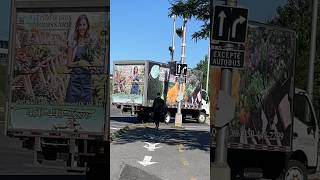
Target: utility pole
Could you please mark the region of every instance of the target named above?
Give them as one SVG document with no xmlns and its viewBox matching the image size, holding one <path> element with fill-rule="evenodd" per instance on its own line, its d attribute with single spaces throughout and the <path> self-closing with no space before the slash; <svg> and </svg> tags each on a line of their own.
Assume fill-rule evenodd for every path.
<svg viewBox="0 0 320 180">
<path fill-rule="evenodd" d="M 312 102 L 313 96 L 313 90 L 314 72 L 314 67 L 316 48 L 316 36 L 317 24 L 318 6 L 318 0 L 313 0 L 313 11 L 312 24 L 311 37 L 310 54 L 309 65 L 308 84 L 308 88 L 307 90 L 309 94 L 311 100 Z"/>
<path fill-rule="evenodd" d="M 227 162 L 227 144 L 229 127 L 227 125 L 221 128 L 217 128 L 216 146 L 215 151 L 215 158 L 211 172 L 211 179 L 214 180 L 224 179 L 225 180 L 230 180 L 231 178 L 231 171 L 229 166 Z M 232 69 L 228 68 L 222 68 L 221 77 L 220 87 L 221 91 L 225 91 L 227 95 L 231 95 L 232 79 Z M 226 0 L 226 5 L 234 7 L 238 6 L 237 5 L 237 0 Z M 233 46 L 229 44 L 231 48 Z"/>
<path fill-rule="evenodd" d="M 182 126 L 182 118 L 181 107 L 183 98 L 182 85 L 183 85 L 183 76 L 181 73 L 179 76 L 179 93 L 178 98 L 181 97 L 182 97 L 181 99 L 178 99 L 178 107 L 177 112 L 175 116 L 175 126 L 180 127 Z M 183 18 L 183 22 L 182 31 L 183 35 L 182 39 L 181 52 L 181 64 L 184 64 L 185 62 L 185 56 L 186 38 L 186 30 L 187 18 Z"/>
<path fill-rule="evenodd" d="M 176 15 L 174 15 L 172 16 L 173 20 L 173 29 L 172 40 L 172 44 L 171 49 L 169 48 L 171 56 L 171 62 L 175 61 L 174 60 L 175 43 L 175 37 L 176 31 L 175 33 L 176 29 L 176 22 L 175 24 L 176 20 Z"/>
<path fill-rule="evenodd" d="M 208 92 L 209 86 L 208 88 L 209 84 L 208 86 L 209 82 L 209 78 L 210 64 L 210 40 L 209 42 L 208 51 L 207 66 L 207 72 L 206 87 L 206 91 L 208 96 Z"/>
</svg>

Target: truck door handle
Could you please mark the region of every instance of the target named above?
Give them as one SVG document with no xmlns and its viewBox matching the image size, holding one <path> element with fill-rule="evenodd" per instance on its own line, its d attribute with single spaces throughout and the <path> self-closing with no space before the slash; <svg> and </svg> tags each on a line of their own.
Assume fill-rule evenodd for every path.
<svg viewBox="0 0 320 180">
<path fill-rule="evenodd" d="M 293 138 L 297 138 L 298 137 L 298 133 L 294 132 L 293 134 Z"/>
</svg>

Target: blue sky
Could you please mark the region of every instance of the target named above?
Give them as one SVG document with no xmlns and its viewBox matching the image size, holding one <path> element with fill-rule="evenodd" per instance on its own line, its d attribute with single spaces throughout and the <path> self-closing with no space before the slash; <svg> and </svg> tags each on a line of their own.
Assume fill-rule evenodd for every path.
<svg viewBox="0 0 320 180">
<path fill-rule="evenodd" d="M 111 35 L 110 49 L 111 63 L 115 60 L 125 60 L 132 59 L 141 60 L 148 59 L 163 62 L 169 61 L 170 57 L 168 48 L 171 44 L 172 32 L 172 19 L 168 16 L 170 4 L 168 0 L 110 0 L 110 21 L 111 27 L 110 31 Z M 208 52 L 208 40 L 200 40 L 196 42 L 191 39 L 192 32 L 199 30 L 202 23 L 191 19 L 193 20 L 188 21 L 187 28 L 186 57 L 186 62 L 190 67 L 194 67 Z M 239 3 L 240 6 L 249 8 L 249 19 L 264 22 L 266 19 L 274 16 L 277 7 L 286 3 L 286 0 L 240 0 Z M 0 20 L 1 24 L 0 29 L 0 38 L 7 38 L 8 34 L 9 20 L 10 0 L 0 0 Z M 176 43 L 175 60 L 181 61 L 180 60 L 181 39 L 176 36 Z M 182 23 L 180 17 L 177 20 L 177 27 L 181 27 Z"/>
<path fill-rule="evenodd" d="M 170 4 L 167 0 L 157 1 L 157 3 L 153 0 L 111 0 L 110 12 L 111 16 L 111 36 L 110 49 L 111 61 L 116 60 L 125 60 L 129 59 L 142 60 L 148 59 L 163 62 L 168 62 L 170 59 L 170 54 L 168 48 L 171 44 L 173 24 L 172 18 L 168 17 Z M 209 40 L 198 40 L 196 43 L 191 37 L 192 32 L 199 30 L 201 23 L 192 19 L 187 22 L 186 54 L 186 62 L 191 66 L 193 66 L 203 58 L 208 51 Z M 181 61 L 180 60 L 181 39 L 176 36 L 175 47 L 175 60 Z M 182 22 L 181 18 L 177 18 L 176 26 L 181 28 Z"/>
<path fill-rule="evenodd" d="M 170 56 L 168 48 L 171 44 L 172 32 L 172 19 L 168 16 L 170 4 L 168 0 L 161 0 L 157 1 L 151 0 L 111 0 L 110 12 L 111 16 L 111 39 L 110 46 L 111 64 L 113 60 L 139 59 L 137 60 L 149 59 L 164 62 L 170 61 Z M 187 23 L 186 61 L 189 67 L 194 67 L 208 52 L 208 46 L 209 40 L 200 40 L 196 42 L 191 39 L 192 32 L 199 30 L 202 23 L 193 19 Z M 263 22 L 269 17 L 273 17 L 278 6 L 284 4 L 287 0 L 258 0 L 240 0 L 240 5 L 244 7 L 250 8 L 249 13 L 250 19 Z M 176 43 L 175 60 L 181 61 L 180 60 L 181 39 L 176 36 Z M 177 26 L 181 26 L 181 19 L 178 19 Z"/>
</svg>

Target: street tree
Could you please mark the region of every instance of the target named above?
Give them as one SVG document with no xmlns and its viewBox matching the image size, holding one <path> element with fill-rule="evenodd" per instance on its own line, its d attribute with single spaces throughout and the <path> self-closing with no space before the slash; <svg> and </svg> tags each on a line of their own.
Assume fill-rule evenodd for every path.
<svg viewBox="0 0 320 180">
<path fill-rule="evenodd" d="M 197 20 L 204 22 L 201 26 L 201 29 L 197 31 L 192 33 L 192 39 L 197 40 L 195 41 L 202 39 L 206 39 L 209 37 L 210 29 L 210 1 L 208 0 L 173 0 L 170 2 L 171 6 L 169 9 L 169 16 L 176 15 L 176 16 L 189 19 L 194 18 Z"/>
<path fill-rule="evenodd" d="M 310 51 L 310 44 L 312 21 L 312 1 L 308 0 L 288 0 L 287 4 L 283 6 L 278 8 L 276 16 L 268 21 L 271 24 L 283 27 L 286 27 L 293 30 L 297 33 L 297 50 L 296 57 L 295 80 L 295 86 L 303 89 L 307 89 L 308 72 Z M 320 50 L 320 37 L 319 39 L 320 31 L 319 27 L 320 23 L 320 14 L 318 13 L 317 39 L 316 60 L 315 66 L 314 85 L 314 94 L 313 94 L 315 106 L 320 106 Z"/>
<path fill-rule="evenodd" d="M 297 33 L 298 37 L 297 42 L 296 64 L 295 77 L 295 86 L 306 90 L 307 84 L 309 60 L 309 53 L 311 32 L 312 12 L 312 1 L 308 0 L 288 0 L 286 4 L 278 8 L 275 16 L 267 21 L 267 23 L 278 26 L 282 27 L 286 27 L 293 30 Z M 170 13 L 169 14 L 170 16 L 174 14 L 181 17 L 187 16 L 204 22 L 200 30 L 193 33 L 192 38 L 196 40 L 201 39 L 205 39 L 209 37 L 210 31 L 210 0 L 172 0 L 171 3 Z M 320 38 L 317 36 L 316 61 L 315 65 L 314 86 L 314 92 L 313 96 L 315 100 L 315 105 L 320 107 Z M 318 11 L 318 26 L 317 33 L 320 37 L 320 11 Z M 204 64 L 201 62 L 198 64 Z"/>
<path fill-rule="evenodd" d="M 202 81 L 203 79 L 202 86 L 203 90 L 206 86 L 207 76 L 207 70 L 208 64 L 207 66 L 208 60 L 208 55 L 205 55 L 203 59 L 199 61 L 201 62 L 197 63 L 195 68 L 193 69 L 199 70 L 203 72 L 203 74 Z"/>
</svg>

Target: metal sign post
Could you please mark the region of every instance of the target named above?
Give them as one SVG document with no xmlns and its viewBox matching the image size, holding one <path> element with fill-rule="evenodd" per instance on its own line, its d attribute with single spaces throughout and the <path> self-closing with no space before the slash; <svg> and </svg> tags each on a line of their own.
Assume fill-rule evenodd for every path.
<svg viewBox="0 0 320 180">
<path fill-rule="evenodd" d="M 314 66 L 316 50 L 316 44 L 317 34 L 316 36 L 317 24 L 318 4 L 318 0 L 313 0 L 313 11 L 312 24 L 311 37 L 310 54 L 309 65 L 308 84 L 308 91 L 311 101 L 313 100 L 313 90 L 314 72 Z"/>
<path fill-rule="evenodd" d="M 215 48 L 211 50 L 210 57 L 211 65 L 218 66 L 222 68 L 221 82 L 220 83 L 221 91 L 225 93 L 227 97 L 230 97 L 231 93 L 232 81 L 232 68 L 242 68 L 244 60 L 244 51 L 235 51 L 233 46 L 230 42 L 234 43 L 243 44 L 246 38 L 248 9 L 236 8 L 232 8 L 237 6 L 237 0 L 226 0 L 226 4 L 229 6 L 216 6 L 214 10 L 215 14 L 213 19 L 214 19 L 213 25 L 214 29 L 212 33 L 212 40 L 221 42 L 225 42 L 228 49 L 219 48 Z M 229 127 L 227 125 L 217 128 L 217 132 L 215 154 L 215 159 L 213 164 L 211 168 L 211 179 L 216 180 L 222 179 L 227 180 L 231 180 L 231 171 L 229 166 L 227 162 L 227 144 Z M 223 101 L 227 101 L 228 98 L 222 100 Z M 233 115 L 229 115 L 232 117 L 228 119 L 232 119 Z M 229 108 L 227 107 L 218 107 L 221 108 Z M 221 112 L 225 112 L 220 110 Z"/>
<path fill-rule="evenodd" d="M 181 60 L 181 64 L 184 64 L 185 62 L 185 56 L 186 38 L 186 28 L 187 20 L 185 17 L 183 20 L 183 35 L 182 39 Z M 182 99 L 179 98 L 178 101 L 178 107 L 177 112 L 175 116 L 175 126 L 180 127 L 182 126 L 182 116 L 181 111 Z M 182 89 L 182 85 L 183 83 L 181 81 L 182 76 L 180 73 L 179 80 L 179 95 L 183 94 Z"/>
<path fill-rule="evenodd" d="M 176 15 L 174 15 L 172 16 L 173 22 L 173 28 L 172 41 L 172 45 L 173 46 L 169 47 L 171 58 L 170 62 L 173 62 L 174 60 L 175 43 L 175 38 L 176 24 Z"/>
</svg>

